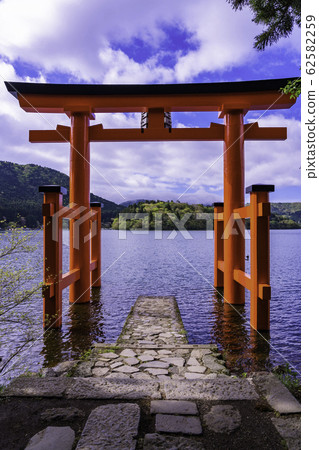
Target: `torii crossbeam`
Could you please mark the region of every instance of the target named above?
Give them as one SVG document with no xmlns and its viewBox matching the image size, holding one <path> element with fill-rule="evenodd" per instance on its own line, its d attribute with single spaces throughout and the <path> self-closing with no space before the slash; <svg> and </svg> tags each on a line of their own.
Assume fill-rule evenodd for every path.
<svg viewBox="0 0 319 450">
<path fill-rule="evenodd" d="M 231 218 L 235 210 L 240 211 L 244 206 L 244 140 L 284 140 L 288 137 L 286 128 L 260 128 L 257 123 L 244 124 L 244 115 L 251 110 L 259 111 L 290 108 L 296 101 L 279 91 L 293 78 L 238 82 L 190 84 L 144 85 L 74 85 L 6 82 L 7 90 L 17 98 L 22 109 L 27 112 L 46 113 L 66 113 L 71 120 L 71 127 L 57 125 L 56 130 L 42 130 L 30 131 L 30 142 L 40 143 L 55 142 L 70 142 L 70 202 L 85 207 L 81 217 L 90 206 L 90 142 L 149 141 L 224 141 L 224 201 L 223 218 L 224 228 Z M 223 243 L 223 263 L 219 266 L 223 274 L 222 281 L 215 280 L 215 287 L 223 283 L 225 300 L 232 304 L 244 304 L 244 286 L 248 287 L 248 282 L 243 274 L 245 266 L 245 239 L 240 233 L 230 235 Z M 90 298 L 90 261 L 89 254 L 90 242 L 84 242 L 84 238 L 89 232 L 89 224 L 83 220 L 80 229 L 80 249 L 73 248 L 73 230 L 71 225 L 70 236 L 70 271 L 79 269 L 81 275 L 70 285 L 70 302 L 88 302 Z M 211 123 L 210 128 L 164 128 L 164 112 L 180 112 L 182 111 L 219 111 L 219 118 L 224 118 L 224 124 Z M 102 125 L 90 126 L 90 120 L 95 119 L 95 113 L 115 113 L 118 112 L 126 113 L 135 112 L 148 112 L 148 127 L 144 129 L 104 129 Z M 269 285 L 265 281 L 263 286 Z"/>
</svg>

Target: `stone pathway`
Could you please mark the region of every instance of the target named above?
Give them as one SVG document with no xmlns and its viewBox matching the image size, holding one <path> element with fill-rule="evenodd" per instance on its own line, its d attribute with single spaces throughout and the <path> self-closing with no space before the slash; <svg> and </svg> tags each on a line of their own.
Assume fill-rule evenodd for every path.
<svg viewBox="0 0 319 450">
<path fill-rule="evenodd" d="M 190 345 L 184 344 L 156 346 L 143 344 L 143 348 L 127 345 L 123 347 L 113 344 L 97 344 L 89 361 L 74 361 L 73 365 L 62 363 L 54 368 L 42 370 L 43 376 L 55 377 L 56 376 L 93 377 L 109 379 L 119 379 L 168 380 L 206 380 L 213 379 L 220 375 L 230 375 L 221 356 L 215 345 Z"/>
<path fill-rule="evenodd" d="M 117 341 L 117 345 L 155 345 L 159 346 L 166 345 L 174 345 L 183 343 L 187 343 L 187 339 L 186 334 L 175 297 L 171 296 L 161 297 L 157 297 L 139 296 L 128 317 L 121 333 Z"/>
<path fill-rule="evenodd" d="M 8 387 L 3 395 L 7 398 L 44 398 L 70 402 L 79 401 L 105 401 L 92 409 L 80 434 L 76 449 L 147 449 L 207 449 L 214 448 L 237 449 L 250 447 L 255 448 L 300 448 L 300 405 L 274 375 L 264 372 L 258 373 L 246 378 L 239 378 L 230 374 L 215 345 L 188 345 L 175 297 L 139 297 L 128 317 L 118 341 L 113 344 L 96 344 L 86 361 L 67 361 L 53 368 L 42 370 L 41 376 L 18 378 Z M 80 420 L 83 416 L 83 410 L 68 405 L 68 408 L 52 408 L 41 412 L 41 420 L 51 424 Z M 65 432 L 70 438 L 72 429 L 49 426 L 33 437 L 27 449 L 50 448 L 50 436 L 55 440 Z M 65 446 L 59 444 L 59 450 L 71 449 L 69 440 Z"/>
</svg>

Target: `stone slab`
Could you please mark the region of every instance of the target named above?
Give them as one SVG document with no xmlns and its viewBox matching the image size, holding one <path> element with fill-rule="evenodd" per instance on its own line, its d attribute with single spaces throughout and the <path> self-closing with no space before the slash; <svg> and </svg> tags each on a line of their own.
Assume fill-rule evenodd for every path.
<svg viewBox="0 0 319 450">
<path fill-rule="evenodd" d="M 106 405 L 98 407 L 92 411 L 85 426 L 76 449 L 77 450 L 83 450 L 94 449 L 99 450 L 106 449 L 124 449 L 133 450 L 136 446 L 136 438 L 138 434 L 138 429 L 140 417 L 140 410 L 138 404 L 126 404 Z"/>
<path fill-rule="evenodd" d="M 94 363 L 91 361 L 83 361 L 85 362 L 81 362 L 74 368 L 73 373 L 74 375 L 72 376 L 81 377 L 88 377 L 92 376 L 92 368 Z"/>
<path fill-rule="evenodd" d="M 148 368 L 144 370 L 150 373 L 155 376 L 164 375 L 168 375 L 168 370 L 164 369 L 156 368 Z"/>
<path fill-rule="evenodd" d="M 260 372 L 252 374 L 252 379 L 256 386 L 259 391 L 264 395 L 266 399 L 269 404 L 273 409 L 281 414 L 286 414 L 301 413 L 301 405 L 290 392 L 281 382 L 274 374 L 266 372 Z"/>
<path fill-rule="evenodd" d="M 151 402 L 150 413 L 153 414 L 161 413 L 164 414 L 170 414 L 191 415 L 197 415 L 198 411 L 197 406 L 195 402 L 188 401 L 166 400 L 153 400 Z"/>
<path fill-rule="evenodd" d="M 254 386 L 246 379 L 239 379 L 225 376 L 221 377 L 217 376 L 215 379 L 195 380 L 175 380 L 165 381 L 161 383 L 161 390 L 166 399 L 201 400 L 254 400 L 258 399 L 258 395 Z"/>
<path fill-rule="evenodd" d="M 25 397 L 62 397 L 65 393 L 67 389 L 71 386 L 73 382 L 71 378 L 61 377 L 48 377 L 44 378 L 34 377 L 19 377 L 12 381 L 8 387 L 4 391 L 0 396 L 14 397 L 18 396 Z"/>
<path fill-rule="evenodd" d="M 102 367 L 108 367 L 110 362 L 108 359 L 108 361 L 106 360 L 97 360 L 94 365 L 95 368 Z M 119 363 L 120 366 L 123 363 Z"/>
<path fill-rule="evenodd" d="M 169 449 L 178 450 L 204 450 L 205 448 L 200 441 L 197 441 L 194 439 L 177 436 L 168 436 L 161 434 L 153 433 L 155 434 L 146 434 L 144 440 L 143 450 L 165 450 Z"/>
<path fill-rule="evenodd" d="M 161 357 L 160 360 L 165 362 L 171 365 L 174 365 L 179 367 L 183 367 L 185 363 L 185 359 L 180 357 L 171 357 L 163 356 L 165 357 Z"/>
<path fill-rule="evenodd" d="M 196 350 L 192 350 L 191 355 L 191 357 L 197 358 L 201 358 L 205 355 L 209 354 L 210 353 L 210 349 L 194 349 Z"/>
<path fill-rule="evenodd" d="M 149 381 L 145 380 L 131 379 L 95 378 L 82 378 L 74 379 L 72 384 L 66 391 L 66 398 L 93 399 L 132 399 L 132 400 L 145 398 L 156 399 L 161 399 L 161 394 L 159 390 L 159 382 L 154 380 Z"/>
<path fill-rule="evenodd" d="M 78 360 L 75 360 L 71 361 L 63 361 L 53 368 L 52 368 L 56 374 L 58 376 L 71 370 L 76 366 L 79 361 Z"/>
<path fill-rule="evenodd" d="M 202 433 L 202 428 L 201 423 L 199 417 L 191 416 L 184 416 L 164 414 L 157 414 L 155 421 L 155 428 L 156 432 L 179 433 L 195 435 L 198 435 Z"/>
<path fill-rule="evenodd" d="M 132 373 L 132 378 L 137 379 L 142 379 L 151 380 L 153 379 L 148 373 L 144 372 L 138 372 L 133 374 Z"/>
<path fill-rule="evenodd" d="M 149 349 L 150 350 L 145 350 L 143 353 L 143 355 L 147 355 L 156 356 L 158 354 L 155 350 Z"/>
<path fill-rule="evenodd" d="M 27 446 L 25 450 L 72 450 L 73 445 L 75 438 L 75 434 L 73 430 L 69 427 L 47 427 L 32 437 Z"/>
<path fill-rule="evenodd" d="M 129 365 L 132 366 L 136 365 L 140 363 L 139 359 L 138 359 L 135 357 L 128 357 L 124 359 L 124 362 Z"/>
<path fill-rule="evenodd" d="M 193 366 L 200 365 L 199 361 L 195 358 L 194 357 L 190 357 L 187 362 L 187 365 Z"/>
<path fill-rule="evenodd" d="M 139 355 L 138 358 L 141 362 L 146 362 L 153 361 L 154 359 L 154 357 L 149 354 L 141 354 L 143 355 Z"/>
<path fill-rule="evenodd" d="M 203 365 L 204 365 L 213 371 L 213 372 L 222 373 L 228 374 L 230 372 L 224 367 L 224 363 L 222 360 L 218 360 L 218 359 L 211 355 L 206 355 L 202 357 Z"/>
<path fill-rule="evenodd" d="M 114 372 L 110 373 L 111 374 L 105 376 L 105 378 L 110 379 L 110 378 L 117 379 L 130 379 L 130 375 L 127 375 L 123 373 L 117 373 Z M 132 375 L 134 375 L 133 373 Z"/>
<path fill-rule="evenodd" d="M 108 359 L 106 360 L 113 359 L 117 359 L 119 357 L 116 353 L 112 352 L 105 352 L 107 353 L 103 353 L 99 354 L 99 358 L 104 359 Z"/>
<path fill-rule="evenodd" d="M 284 440 L 285 440 L 289 450 L 299 450 L 301 447 L 301 422 L 300 417 L 292 416 L 285 416 L 287 417 L 271 418 L 272 422 L 279 433 Z"/>
<path fill-rule="evenodd" d="M 97 367 L 92 370 L 92 375 L 97 377 L 101 377 L 106 375 L 111 370 L 107 367 Z"/>
<path fill-rule="evenodd" d="M 139 369 L 135 367 L 128 365 L 125 365 L 118 367 L 112 370 L 115 372 L 125 373 L 129 374 L 134 373 L 139 371 Z"/>
<path fill-rule="evenodd" d="M 188 366 L 187 369 L 189 372 L 198 373 L 203 373 L 201 374 L 205 373 L 206 369 L 206 367 L 199 365 L 195 365 L 197 366 Z"/>
<path fill-rule="evenodd" d="M 200 373 L 198 373 L 186 372 L 184 375 L 186 379 L 190 380 L 205 379 L 205 375 Z"/>
<path fill-rule="evenodd" d="M 127 349 L 123 350 L 120 354 L 121 356 L 126 357 L 135 357 L 136 355 L 136 353 L 131 349 Z"/>
<path fill-rule="evenodd" d="M 50 421 L 58 420 L 62 420 L 66 421 L 71 420 L 78 418 L 84 417 L 85 413 L 81 410 L 77 408 L 71 407 L 67 407 L 65 408 L 51 408 L 46 410 L 42 412 L 40 416 L 42 421 L 43 420 Z"/>
<path fill-rule="evenodd" d="M 140 367 L 141 369 L 146 368 L 157 368 L 166 369 L 169 367 L 169 363 L 161 361 L 151 361 L 141 364 Z"/>
<path fill-rule="evenodd" d="M 111 364 L 110 365 L 111 368 L 114 369 L 123 365 L 123 362 L 121 361 L 117 361 L 119 362 L 115 362 Z"/>
<path fill-rule="evenodd" d="M 214 405 L 207 414 L 204 415 L 204 421 L 208 429 L 216 433 L 224 433 L 229 434 L 233 432 L 240 427 L 241 421 L 241 417 L 240 413 L 237 408 L 231 405 Z"/>
</svg>

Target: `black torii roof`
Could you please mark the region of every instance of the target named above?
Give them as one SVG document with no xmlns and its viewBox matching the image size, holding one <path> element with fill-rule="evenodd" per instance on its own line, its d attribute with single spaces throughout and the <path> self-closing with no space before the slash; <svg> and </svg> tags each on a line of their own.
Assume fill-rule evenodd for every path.
<svg viewBox="0 0 319 450">
<path fill-rule="evenodd" d="M 290 81 L 297 79 L 297 77 L 289 78 L 244 81 L 228 82 L 200 83 L 172 84 L 62 84 L 42 83 L 20 82 L 11 82 L 5 81 L 6 88 L 11 94 L 17 98 L 18 93 L 25 95 L 29 94 L 46 95 L 95 95 L 99 96 L 112 95 L 166 95 L 170 94 L 175 95 L 192 94 L 237 93 L 276 91 L 283 87 Z"/>
</svg>

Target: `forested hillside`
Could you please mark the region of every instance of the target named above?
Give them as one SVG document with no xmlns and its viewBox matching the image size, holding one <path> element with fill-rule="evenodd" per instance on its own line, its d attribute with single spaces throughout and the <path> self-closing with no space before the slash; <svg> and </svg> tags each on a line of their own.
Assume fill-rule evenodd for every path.
<svg viewBox="0 0 319 450">
<path fill-rule="evenodd" d="M 41 207 L 43 196 L 38 190 L 39 185 L 60 185 L 69 188 L 69 177 L 59 171 L 33 164 L 21 165 L 9 162 L 0 161 L 0 220 L 5 219 L 7 223 L 16 221 L 29 227 L 37 227 L 42 225 Z M 192 205 L 185 203 L 166 201 L 143 200 L 133 204 L 129 201 L 125 204 L 129 204 L 125 209 L 123 205 L 118 205 L 100 197 L 91 194 L 91 200 L 104 203 L 102 210 L 102 223 L 109 226 L 114 218 L 112 228 L 117 229 L 124 226 L 124 222 L 120 222 L 119 212 L 134 213 L 148 213 L 150 229 L 155 229 L 155 223 L 156 213 L 162 214 L 162 229 L 170 230 L 176 228 L 169 214 L 174 214 L 180 221 L 187 213 L 189 216 L 185 224 L 185 228 L 191 230 L 206 229 L 206 219 L 196 219 L 196 213 L 213 213 L 213 207 L 200 204 Z M 301 228 L 301 203 L 271 203 L 272 212 L 270 220 L 270 228 Z M 128 221 L 126 225 L 127 229 L 136 229 L 141 228 L 141 219 L 133 219 Z M 67 205 L 69 201 L 69 196 L 65 195 L 63 204 Z M 249 228 L 249 221 L 246 222 Z"/>
<path fill-rule="evenodd" d="M 185 228 L 189 230 L 195 230 L 206 229 L 206 223 L 209 223 L 204 219 L 198 219 L 197 216 L 200 213 L 213 213 L 213 206 L 205 206 L 201 204 L 191 205 L 187 203 L 182 203 L 170 201 L 144 201 L 130 205 L 123 210 L 122 213 L 129 213 L 133 214 L 144 213 L 148 214 L 149 225 L 150 229 L 155 229 L 157 219 L 157 224 L 162 223 L 162 229 L 167 230 L 175 229 L 174 220 L 168 216 L 174 214 L 179 222 L 187 213 L 189 216 L 185 222 Z M 272 213 L 270 219 L 270 228 L 277 229 L 300 228 L 301 224 L 301 203 L 272 203 L 271 206 Z M 128 220 L 120 215 L 113 222 L 112 229 L 138 229 L 142 227 L 142 218 L 134 217 Z M 249 220 L 247 220 L 246 225 L 249 229 Z"/>
<path fill-rule="evenodd" d="M 0 220 L 5 218 L 7 222 L 16 221 L 18 216 L 22 217 L 18 221 L 28 227 L 35 227 L 40 226 L 43 222 L 41 205 L 43 200 L 43 194 L 38 192 L 39 185 L 60 185 L 69 189 L 69 177 L 61 172 L 45 167 L 33 164 L 22 165 L 9 162 L 0 161 Z M 91 201 L 101 202 L 105 204 L 102 210 L 102 223 L 110 223 L 111 219 L 116 217 L 117 213 L 124 208 L 112 202 L 91 194 Z M 69 201 L 69 194 L 64 197 L 64 204 L 67 205 Z"/>
</svg>

